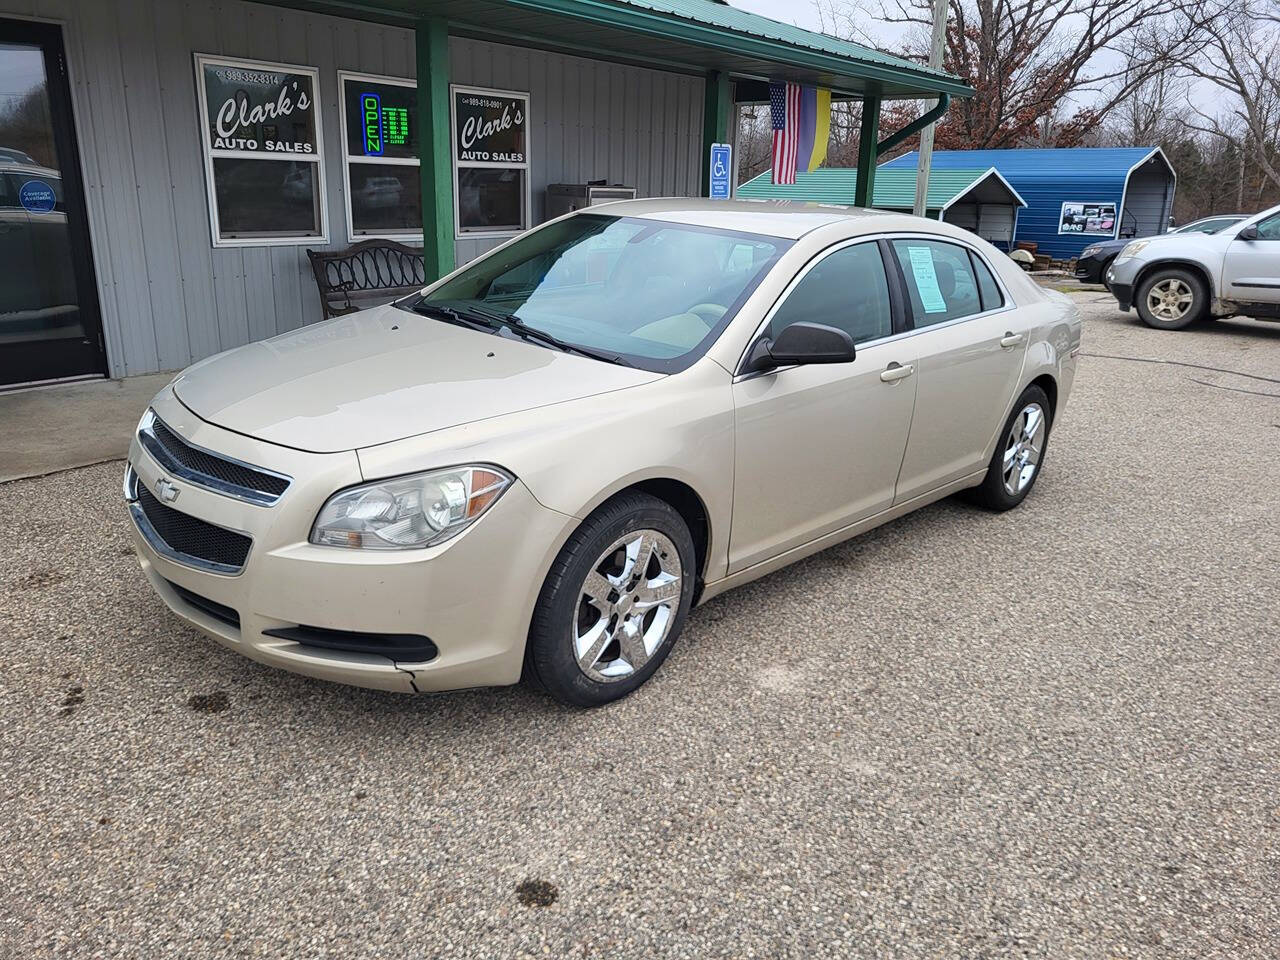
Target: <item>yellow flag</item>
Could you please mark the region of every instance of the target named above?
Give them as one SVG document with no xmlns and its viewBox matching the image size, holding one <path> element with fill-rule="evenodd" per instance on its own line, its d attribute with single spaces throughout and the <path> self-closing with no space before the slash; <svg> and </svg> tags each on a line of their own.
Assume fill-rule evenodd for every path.
<svg viewBox="0 0 1280 960">
<path fill-rule="evenodd" d="M 818 88 L 816 92 L 817 109 L 816 114 L 816 126 L 812 153 L 807 168 L 809 172 L 816 170 L 826 159 L 829 139 L 831 104 L 830 89 Z"/>
</svg>

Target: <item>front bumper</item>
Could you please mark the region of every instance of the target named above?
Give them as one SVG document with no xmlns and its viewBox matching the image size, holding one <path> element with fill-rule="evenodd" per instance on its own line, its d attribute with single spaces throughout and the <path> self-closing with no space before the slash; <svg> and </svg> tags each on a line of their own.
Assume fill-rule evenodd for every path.
<svg viewBox="0 0 1280 960">
<path fill-rule="evenodd" d="M 1131 257 L 1126 259 L 1113 261 L 1107 270 L 1107 281 L 1110 290 L 1117 300 L 1120 309 L 1127 311 L 1132 307 L 1135 282 L 1145 263 L 1136 257 Z"/>
<path fill-rule="evenodd" d="M 289 475 L 294 482 L 276 504 L 266 507 L 237 500 L 173 478 L 134 437 L 128 467 L 148 491 L 158 490 L 163 479 L 180 491 L 170 508 L 253 538 L 241 571 L 234 574 L 203 569 L 172 555 L 131 509 L 134 543 L 144 572 L 159 597 L 179 618 L 229 648 L 261 663 L 321 679 L 389 691 L 420 692 L 515 683 L 520 677 L 530 617 L 548 567 L 576 521 L 542 506 L 518 479 L 481 520 L 438 547 L 404 551 L 358 551 L 310 544 L 307 540 L 313 520 L 326 499 L 337 490 L 363 481 L 355 453 L 309 454 L 253 440 L 198 420 L 166 390 L 153 403 L 158 415 L 178 435 L 193 444 Z M 427 644 L 409 642 L 410 660 L 395 653 L 368 653 L 321 644 L 328 631 L 429 640 Z M 320 642 L 298 642 L 300 627 Z"/>
<path fill-rule="evenodd" d="M 1077 260 L 1074 272 L 1075 278 L 1083 282 L 1094 283 L 1102 283 L 1104 278 L 1104 270 L 1107 260 L 1092 256 Z"/>
</svg>

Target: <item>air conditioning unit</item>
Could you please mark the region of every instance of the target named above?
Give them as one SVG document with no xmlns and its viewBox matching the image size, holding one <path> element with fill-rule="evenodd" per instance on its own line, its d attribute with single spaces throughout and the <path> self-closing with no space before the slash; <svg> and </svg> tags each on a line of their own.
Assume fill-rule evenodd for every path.
<svg viewBox="0 0 1280 960">
<path fill-rule="evenodd" d="M 623 200 L 636 199 L 636 188 L 619 185 L 608 185 L 602 181 L 583 184 L 550 184 L 546 189 L 546 203 L 545 214 L 547 219 L 552 219 L 573 211 L 600 204 Z"/>
</svg>

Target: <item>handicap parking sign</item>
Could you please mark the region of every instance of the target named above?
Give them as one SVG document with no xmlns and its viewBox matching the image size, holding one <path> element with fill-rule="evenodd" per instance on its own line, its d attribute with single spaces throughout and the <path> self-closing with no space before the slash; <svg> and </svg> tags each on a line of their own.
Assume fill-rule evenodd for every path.
<svg viewBox="0 0 1280 960">
<path fill-rule="evenodd" d="M 732 151 L 731 145 L 716 143 L 710 147 L 710 187 L 709 196 L 714 199 L 729 199 L 731 189 Z"/>
</svg>

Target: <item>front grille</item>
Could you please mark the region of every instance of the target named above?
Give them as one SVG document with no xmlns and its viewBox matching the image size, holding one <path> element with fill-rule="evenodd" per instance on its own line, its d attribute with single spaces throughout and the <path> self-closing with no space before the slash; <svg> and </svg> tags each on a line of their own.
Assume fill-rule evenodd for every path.
<svg viewBox="0 0 1280 960">
<path fill-rule="evenodd" d="M 188 604 L 201 610 L 216 619 L 228 625 L 240 628 L 240 618 L 238 612 L 232 608 L 216 602 L 195 593 L 171 581 L 164 581 Z"/>
<path fill-rule="evenodd" d="M 194 484 L 262 505 L 273 504 L 291 484 L 289 478 L 273 474 L 204 450 L 190 444 L 176 434 L 151 412 L 139 430 L 139 436 L 146 448 L 158 462 L 172 473 Z"/>
<path fill-rule="evenodd" d="M 176 555 L 180 563 L 190 558 L 212 566 L 219 572 L 239 572 L 243 567 L 252 543 L 249 537 L 199 519 L 164 505 L 141 483 L 135 483 L 137 503 L 155 535 Z"/>
</svg>

